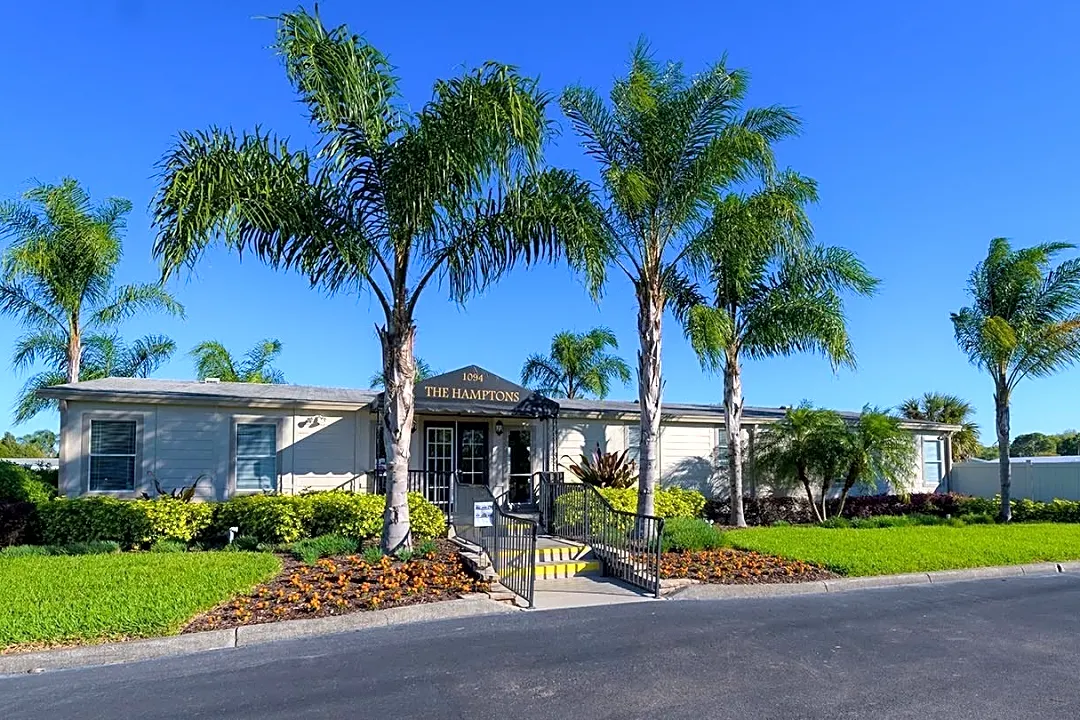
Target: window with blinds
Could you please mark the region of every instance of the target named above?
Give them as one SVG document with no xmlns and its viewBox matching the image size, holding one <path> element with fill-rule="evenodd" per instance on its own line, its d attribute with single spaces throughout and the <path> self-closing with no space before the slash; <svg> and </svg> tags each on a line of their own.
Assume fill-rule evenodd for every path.
<svg viewBox="0 0 1080 720">
<path fill-rule="evenodd" d="M 943 476 L 942 442 L 938 439 L 923 438 L 923 481 L 927 484 L 940 482 Z"/>
<path fill-rule="evenodd" d="M 90 420 L 89 488 L 90 492 L 116 492 L 133 491 L 135 487 L 136 443 L 136 421 Z"/>
<path fill-rule="evenodd" d="M 276 447 L 277 428 L 275 424 L 251 423 L 236 424 L 236 491 L 272 491 L 277 488 Z"/>
</svg>

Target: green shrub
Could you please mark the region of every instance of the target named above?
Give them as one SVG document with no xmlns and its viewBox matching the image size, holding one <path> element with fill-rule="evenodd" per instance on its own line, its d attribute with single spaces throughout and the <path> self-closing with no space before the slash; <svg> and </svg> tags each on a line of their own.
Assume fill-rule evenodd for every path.
<svg viewBox="0 0 1080 720">
<path fill-rule="evenodd" d="M 164 539 L 159 539 L 150 546 L 149 551 L 155 553 L 170 553 L 187 552 L 188 548 L 187 544 L 181 541 Z"/>
<path fill-rule="evenodd" d="M 157 499 L 132 501 L 146 516 L 150 526 L 149 534 L 142 542 L 152 543 L 162 539 L 188 543 L 205 533 L 212 523 L 215 509 L 214 505 L 209 503 L 192 503 L 167 497 Z"/>
<path fill-rule="evenodd" d="M 238 535 L 233 540 L 233 542 L 226 546 L 226 550 L 245 552 L 254 552 L 258 551 L 261 544 L 257 537 L 246 535 Z"/>
<path fill-rule="evenodd" d="M 310 522 L 310 505 L 307 496 L 248 495 L 234 498 L 217 505 L 211 528 L 218 536 L 226 536 L 230 527 L 237 527 L 241 535 L 253 537 L 257 542 L 276 543 L 290 543 L 305 537 L 305 528 Z"/>
<path fill-rule="evenodd" d="M 983 513 L 979 514 L 966 515 L 961 518 L 963 522 L 969 525 L 988 524 L 992 524 L 996 523 L 996 516 L 991 513 Z"/>
<path fill-rule="evenodd" d="M 680 488 L 658 489 L 655 495 L 655 509 L 656 515 L 662 518 L 673 518 L 677 517 L 692 518 L 702 517 L 706 501 L 703 495 L 699 491 Z M 604 488 L 599 491 L 615 509 L 630 512 L 637 512 L 637 490 L 632 488 L 619 489 L 609 488 Z"/>
<path fill-rule="evenodd" d="M 385 497 L 380 495 L 360 494 L 341 491 L 309 493 L 301 496 L 308 505 L 309 512 L 305 535 L 314 538 L 326 535 L 336 535 L 357 538 L 367 538 L 376 537 L 381 534 L 385 501 Z"/>
<path fill-rule="evenodd" d="M 366 562 L 374 564 L 380 562 L 384 556 L 384 554 L 381 548 L 376 546 L 365 548 L 361 555 Z"/>
<path fill-rule="evenodd" d="M 94 540 L 96 541 L 78 542 L 71 543 L 58 547 L 51 548 L 54 555 L 93 555 L 119 553 L 122 550 L 118 542 L 107 540 Z"/>
<path fill-rule="evenodd" d="M 416 555 L 416 551 L 413 549 L 403 549 L 396 552 L 396 557 L 399 561 L 404 562 L 408 562 L 412 560 Z"/>
<path fill-rule="evenodd" d="M 11 546 L 0 549 L 0 557 L 16 557 L 39 556 L 46 556 L 51 554 L 49 546 L 31 545 L 19 545 L 15 546 Z"/>
<path fill-rule="evenodd" d="M 438 546 L 432 539 L 425 539 L 415 546 L 415 554 L 421 556 L 434 556 L 438 551 Z"/>
<path fill-rule="evenodd" d="M 99 540 L 115 541 L 125 548 L 148 546 L 161 539 L 190 542 L 203 533 L 209 526 L 214 513 L 214 505 L 201 503 L 187 503 L 171 499 L 147 500 L 124 500 L 108 497 L 85 497 L 70 499 L 59 499 L 37 505 L 41 537 L 45 544 L 61 545 Z"/>
<path fill-rule="evenodd" d="M 47 483 L 40 474 L 22 466 L 0 460 L 0 501 L 11 501 L 41 503 L 53 499 L 57 494 L 56 488 Z"/>
<path fill-rule="evenodd" d="M 447 524 L 445 515 L 437 506 L 430 502 L 421 493 L 409 492 L 408 496 L 411 530 L 414 537 L 425 538 L 445 537 L 447 532 Z M 380 534 L 382 529 L 382 517 L 380 512 L 379 529 L 376 535 Z"/>
<path fill-rule="evenodd" d="M 849 519 L 841 517 L 834 517 L 825 520 L 819 523 L 819 526 L 825 528 L 838 528 L 843 529 L 852 527 L 852 523 Z"/>
<path fill-rule="evenodd" d="M 136 501 L 121 500 L 108 497 L 87 497 L 72 499 L 59 499 L 37 505 L 41 539 L 47 545 L 66 545 L 76 542 L 86 542 L 100 540 L 112 540 L 127 548 L 133 547 L 150 539 L 152 527 L 149 518 Z"/>
<path fill-rule="evenodd" d="M 294 558 L 308 564 L 312 564 L 320 558 L 342 555 L 347 555 L 355 553 L 359 546 L 358 541 L 354 538 L 328 534 L 313 538 L 298 541 L 292 544 L 290 550 Z"/>
<path fill-rule="evenodd" d="M 710 523 L 704 520 L 695 518 L 673 518 L 665 521 L 662 536 L 662 548 L 664 552 L 685 552 L 715 549 L 723 546 L 723 538 L 720 532 Z"/>
</svg>

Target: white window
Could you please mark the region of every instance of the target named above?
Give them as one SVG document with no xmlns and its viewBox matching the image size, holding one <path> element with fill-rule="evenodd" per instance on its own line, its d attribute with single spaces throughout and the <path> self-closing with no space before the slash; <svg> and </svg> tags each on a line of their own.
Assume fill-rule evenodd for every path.
<svg viewBox="0 0 1080 720">
<path fill-rule="evenodd" d="M 118 492 L 133 491 L 135 487 L 136 449 L 136 421 L 97 420 L 91 419 L 90 425 L 89 492 Z"/>
<path fill-rule="evenodd" d="M 932 438 L 924 438 L 922 443 L 923 455 L 923 480 L 925 484 L 936 484 L 940 482 L 943 476 L 942 443 L 940 439 Z"/>
<path fill-rule="evenodd" d="M 236 491 L 274 491 L 277 487 L 277 453 L 276 440 L 277 428 L 275 424 L 251 423 L 238 423 L 236 427 Z"/>
</svg>

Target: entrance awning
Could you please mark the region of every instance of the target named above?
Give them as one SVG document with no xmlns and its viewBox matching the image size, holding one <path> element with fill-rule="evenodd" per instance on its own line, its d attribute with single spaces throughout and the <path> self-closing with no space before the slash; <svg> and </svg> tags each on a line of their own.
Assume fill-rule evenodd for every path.
<svg viewBox="0 0 1080 720">
<path fill-rule="evenodd" d="M 415 387 L 414 412 L 421 413 L 515 417 L 556 418 L 560 409 L 558 403 L 534 391 L 530 390 L 475 365 L 471 365 L 419 382 Z M 377 402 L 380 407 L 384 405 L 384 394 L 379 394 Z"/>
</svg>

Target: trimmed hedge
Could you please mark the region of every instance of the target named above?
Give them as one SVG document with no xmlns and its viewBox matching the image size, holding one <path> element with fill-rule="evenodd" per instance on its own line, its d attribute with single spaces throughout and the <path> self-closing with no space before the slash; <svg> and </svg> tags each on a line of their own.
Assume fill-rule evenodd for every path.
<svg viewBox="0 0 1080 720">
<path fill-rule="evenodd" d="M 658 489 L 655 495 L 655 509 L 656 515 L 662 518 L 673 518 L 677 517 L 694 518 L 702 516 L 706 503 L 706 499 L 699 491 L 680 488 L 670 488 L 666 489 Z M 636 488 L 602 488 L 598 491 L 610 502 L 615 509 L 630 512 L 636 512 L 638 492 Z"/>
<path fill-rule="evenodd" d="M 200 503 L 189 503 L 167 498 L 155 500 L 124 500 L 108 497 L 89 497 L 73 499 L 61 499 L 38 504 L 37 511 L 41 540 L 50 546 L 102 540 L 119 542 L 125 548 L 149 545 L 160 539 L 190 542 L 203 534 L 210 525 L 215 511 L 215 505 Z"/>
<path fill-rule="evenodd" d="M 959 495 L 954 493 L 915 493 L 907 496 L 887 495 L 849 497 L 845 505 L 843 516 L 849 518 L 861 518 L 916 514 L 942 517 L 966 514 L 980 514 L 986 511 L 982 504 L 992 501 Z M 805 498 L 793 497 L 744 498 L 744 514 L 749 525 L 771 525 L 775 523 L 801 524 L 815 522 L 814 517 Z M 728 500 L 709 500 L 705 509 L 705 517 L 721 524 L 727 523 L 730 511 Z M 836 502 L 831 502 L 830 516 L 835 514 Z"/>
<path fill-rule="evenodd" d="M 0 460 L 0 501 L 27 502 L 38 503 L 50 500 L 57 495 L 56 487 L 45 481 L 40 473 L 16 464 Z"/>
<path fill-rule="evenodd" d="M 188 503 L 170 498 L 151 500 L 124 500 L 108 497 L 60 499 L 39 503 L 0 503 L 0 546 L 28 544 L 37 539 L 49 546 L 91 541 L 115 541 L 125 548 L 148 547 L 159 541 L 192 542 L 198 540 L 221 540 L 232 526 L 257 543 L 278 544 L 331 534 L 364 539 L 378 537 L 382 529 L 385 497 L 335 491 L 292 496 L 253 495 L 238 497 L 222 503 Z M 417 492 L 408 495 L 413 533 L 420 538 L 445 536 L 447 526 L 443 512 Z"/>
<path fill-rule="evenodd" d="M 36 506 L 29 502 L 10 502 L 0 501 L 0 547 L 32 544 L 38 540 Z"/>
</svg>

